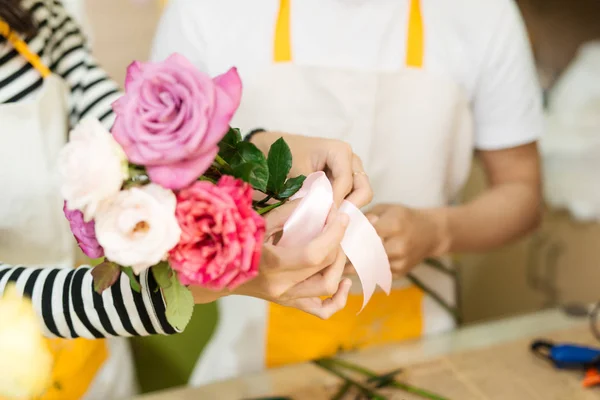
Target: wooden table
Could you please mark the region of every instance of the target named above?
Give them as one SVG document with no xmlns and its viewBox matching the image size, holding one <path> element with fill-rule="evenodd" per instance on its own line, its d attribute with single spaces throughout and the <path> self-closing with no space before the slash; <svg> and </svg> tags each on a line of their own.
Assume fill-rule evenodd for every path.
<svg viewBox="0 0 600 400">
<path fill-rule="evenodd" d="M 376 348 L 345 355 L 344 359 L 378 372 L 386 372 L 401 367 L 406 369 L 397 379 L 433 391 L 451 400 L 585 400 L 600 399 L 600 391 L 581 388 L 582 374 L 578 372 L 558 371 L 529 352 L 529 345 L 532 339 L 540 337 L 561 341 L 600 346 L 591 335 L 587 321 L 571 319 L 555 309 L 525 316 L 463 328 L 452 333 L 416 341 Z M 299 364 L 272 370 L 198 388 L 186 388 L 144 396 L 141 400 L 189 400 L 193 399 L 220 400 L 237 400 L 268 396 L 289 396 L 294 399 L 329 400 L 341 384 L 338 378 L 312 364 Z M 413 400 L 419 398 L 398 391 L 385 393 L 391 399 Z"/>
</svg>

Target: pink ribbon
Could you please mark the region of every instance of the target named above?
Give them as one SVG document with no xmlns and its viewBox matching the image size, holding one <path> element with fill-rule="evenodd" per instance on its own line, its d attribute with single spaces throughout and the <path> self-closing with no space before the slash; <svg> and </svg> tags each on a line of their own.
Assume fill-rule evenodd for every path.
<svg viewBox="0 0 600 400">
<path fill-rule="evenodd" d="M 351 219 L 341 244 L 347 257 L 352 263 L 360 280 L 363 291 L 363 305 L 359 313 L 363 310 L 371 298 L 377 286 L 381 287 L 388 296 L 391 290 L 392 278 L 390 264 L 382 242 L 374 228 L 362 212 L 350 202 L 344 200 L 339 211 L 346 213 Z M 305 245 L 322 232 L 331 208 L 334 203 L 332 186 L 324 172 L 316 172 L 307 177 L 302 187 L 292 199 L 302 199 L 284 226 L 283 233 L 279 245 L 288 247 Z"/>
</svg>

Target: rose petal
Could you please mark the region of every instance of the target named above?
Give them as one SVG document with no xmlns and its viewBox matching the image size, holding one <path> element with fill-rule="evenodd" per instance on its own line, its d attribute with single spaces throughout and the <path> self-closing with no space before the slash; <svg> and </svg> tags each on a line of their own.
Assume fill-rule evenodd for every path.
<svg viewBox="0 0 600 400">
<path fill-rule="evenodd" d="M 174 53 L 168 57 L 165 61 L 166 64 L 172 63 L 177 64 L 182 67 L 186 69 L 190 68 L 194 70 L 198 70 L 198 68 L 190 61 L 184 56 L 182 54 L 178 53 Z"/>
<path fill-rule="evenodd" d="M 198 159 L 186 160 L 167 165 L 151 166 L 147 166 L 147 171 L 150 178 L 153 182 L 157 183 L 166 188 L 174 190 L 181 189 L 188 186 L 200 177 L 211 165 L 218 152 L 218 147 L 214 147 L 211 151 L 201 155 Z"/>
<path fill-rule="evenodd" d="M 212 146 L 218 143 L 224 137 L 228 130 L 230 121 L 240 105 L 242 93 L 242 82 L 235 66 L 225 73 L 214 78 L 216 96 L 215 101 L 213 115 L 208 129 L 203 141 L 203 146 Z"/>
<path fill-rule="evenodd" d="M 128 66 L 125 81 L 125 90 L 129 90 L 132 83 L 136 81 L 141 75 L 144 67 L 144 63 L 137 61 L 135 61 Z"/>
</svg>

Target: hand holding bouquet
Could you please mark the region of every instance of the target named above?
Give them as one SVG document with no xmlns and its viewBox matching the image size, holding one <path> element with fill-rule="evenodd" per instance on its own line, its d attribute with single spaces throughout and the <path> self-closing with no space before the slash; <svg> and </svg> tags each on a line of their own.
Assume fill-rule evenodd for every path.
<svg viewBox="0 0 600 400">
<path fill-rule="evenodd" d="M 177 54 L 160 63 L 133 63 L 128 69 L 124 95 L 113 106 L 117 118 L 110 134 L 97 120 L 83 120 L 71 133 L 70 140 L 60 155 L 59 168 L 62 179 L 61 191 L 65 201 L 65 213 L 82 251 L 91 258 L 105 257 L 105 261 L 93 269 L 95 290 L 101 292 L 115 283 L 122 271 L 128 274 L 134 290 L 140 290 L 136 275 L 147 269 L 151 270 L 165 297 L 169 322 L 178 329 L 184 329 L 193 311 L 193 296 L 184 285 L 196 285 L 213 290 L 234 289 L 257 276 L 265 232 L 265 220 L 260 216 L 282 204 L 299 190 L 305 178 L 301 176 L 287 179 L 292 163 L 291 151 L 282 138 L 273 144 L 267 157 L 251 143 L 242 141 L 240 131 L 228 126 L 241 101 L 241 81 L 235 69 L 213 79 L 198 70 L 185 58 Z M 254 201 L 255 192 L 263 192 L 262 197 Z"/>
</svg>

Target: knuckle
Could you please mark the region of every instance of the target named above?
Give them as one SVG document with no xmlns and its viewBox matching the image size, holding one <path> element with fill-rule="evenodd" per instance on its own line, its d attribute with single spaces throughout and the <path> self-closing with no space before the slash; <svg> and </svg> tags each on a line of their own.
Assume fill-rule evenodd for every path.
<svg viewBox="0 0 600 400">
<path fill-rule="evenodd" d="M 325 257 L 324 262 L 327 266 L 328 265 L 334 264 L 337 258 L 337 252 L 331 252 Z"/>
<path fill-rule="evenodd" d="M 336 293 L 338 288 L 338 284 L 335 280 L 331 279 L 330 279 L 325 282 L 325 287 L 326 295 L 328 296 L 332 296 Z"/>
<path fill-rule="evenodd" d="M 366 199 L 365 199 L 367 203 L 371 203 L 374 197 L 374 192 L 370 184 L 366 192 Z"/>
<path fill-rule="evenodd" d="M 307 265 L 313 267 L 317 267 L 323 265 L 324 262 L 326 258 L 326 255 L 321 251 L 317 249 L 316 250 L 314 245 L 307 247 L 307 251 L 305 255 L 305 260 Z"/>
<path fill-rule="evenodd" d="M 401 218 L 390 218 L 390 222 L 389 220 L 390 226 L 392 231 L 398 231 L 400 230 L 402 225 L 400 219 Z"/>
<path fill-rule="evenodd" d="M 354 155 L 353 154 L 352 146 L 349 143 L 342 141 L 338 141 L 339 150 L 345 154 L 350 156 Z"/>
<path fill-rule="evenodd" d="M 271 298 L 277 300 L 282 299 L 287 289 L 283 286 L 285 285 L 277 284 L 272 284 L 267 287 L 267 295 Z"/>
</svg>

